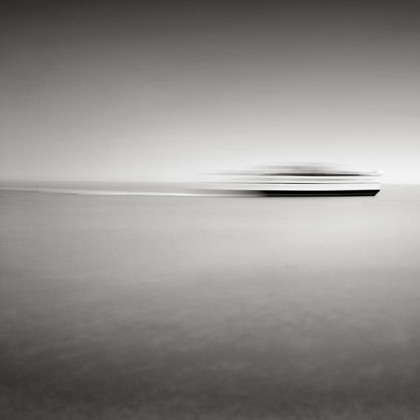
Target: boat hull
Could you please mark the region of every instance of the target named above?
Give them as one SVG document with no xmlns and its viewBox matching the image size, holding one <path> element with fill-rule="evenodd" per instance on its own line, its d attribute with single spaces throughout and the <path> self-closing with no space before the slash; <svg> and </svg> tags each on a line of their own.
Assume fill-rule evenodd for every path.
<svg viewBox="0 0 420 420">
<path fill-rule="evenodd" d="M 358 190 L 315 190 L 266 190 L 257 191 L 253 190 L 249 193 L 258 193 L 263 196 L 272 197 L 312 197 L 316 196 L 321 197 L 353 196 L 374 196 L 381 190 L 377 189 L 368 190 L 370 189 L 362 189 Z"/>
<path fill-rule="evenodd" d="M 381 185 L 375 182 L 357 183 L 317 183 L 283 183 L 233 182 L 207 184 L 207 189 L 213 191 L 220 193 L 237 193 L 275 197 L 306 197 L 321 196 L 325 197 L 340 196 L 374 196 L 380 191 Z"/>
</svg>

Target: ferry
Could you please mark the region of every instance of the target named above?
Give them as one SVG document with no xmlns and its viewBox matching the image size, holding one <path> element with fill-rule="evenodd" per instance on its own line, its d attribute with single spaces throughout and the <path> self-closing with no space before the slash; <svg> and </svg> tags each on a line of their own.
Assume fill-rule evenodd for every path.
<svg viewBox="0 0 420 420">
<path fill-rule="evenodd" d="M 219 174 L 219 179 L 209 184 L 208 188 L 222 192 L 251 193 L 266 196 L 375 196 L 381 189 L 381 171 L 364 171 L 352 169 L 343 166 L 323 164 L 306 163 L 304 164 L 287 164 L 263 167 L 243 171 Z"/>
</svg>

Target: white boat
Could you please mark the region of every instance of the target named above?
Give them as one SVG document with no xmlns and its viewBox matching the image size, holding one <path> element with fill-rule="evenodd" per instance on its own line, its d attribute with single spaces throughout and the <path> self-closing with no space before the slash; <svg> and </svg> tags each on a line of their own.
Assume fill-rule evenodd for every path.
<svg viewBox="0 0 420 420">
<path fill-rule="evenodd" d="M 363 171 L 349 169 L 341 166 L 320 164 L 288 164 L 259 168 L 233 173 L 227 173 L 219 175 L 219 179 L 207 185 L 211 190 L 250 193 L 271 196 L 375 196 L 381 189 L 381 173 L 377 171 Z"/>
</svg>

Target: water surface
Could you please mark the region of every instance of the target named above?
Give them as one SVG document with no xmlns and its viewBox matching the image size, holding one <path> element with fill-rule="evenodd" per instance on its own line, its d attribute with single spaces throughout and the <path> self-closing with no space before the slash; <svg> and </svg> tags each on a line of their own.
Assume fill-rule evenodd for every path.
<svg viewBox="0 0 420 420">
<path fill-rule="evenodd" d="M 16 191 L 0 191 L 0 283 L 1 287 L 0 330 L 1 343 L 0 410 L 3 418 L 134 418 L 266 419 L 271 418 L 416 418 L 420 388 L 420 265 L 417 254 L 420 248 L 420 188 L 415 186 L 386 186 L 377 197 L 295 198 L 70 195 Z"/>
</svg>

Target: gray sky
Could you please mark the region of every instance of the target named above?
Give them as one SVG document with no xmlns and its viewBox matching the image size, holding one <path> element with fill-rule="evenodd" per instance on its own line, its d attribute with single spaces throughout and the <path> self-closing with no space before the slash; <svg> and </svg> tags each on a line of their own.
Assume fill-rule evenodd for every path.
<svg viewBox="0 0 420 420">
<path fill-rule="evenodd" d="M 15 0 L 0 10 L 0 179 L 87 180 L 138 181 L 188 179 L 203 171 L 285 161 L 340 162 L 384 171 L 386 182 L 420 182 L 420 9 L 417 1 L 340 2 L 292 1 L 114 1 L 23 2 Z"/>
</svg>

